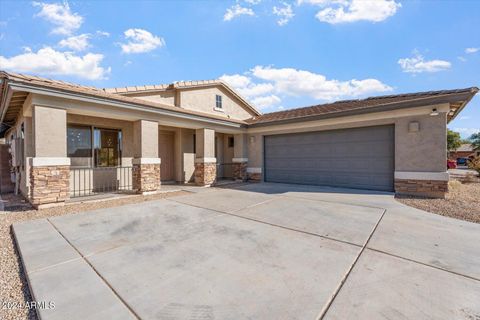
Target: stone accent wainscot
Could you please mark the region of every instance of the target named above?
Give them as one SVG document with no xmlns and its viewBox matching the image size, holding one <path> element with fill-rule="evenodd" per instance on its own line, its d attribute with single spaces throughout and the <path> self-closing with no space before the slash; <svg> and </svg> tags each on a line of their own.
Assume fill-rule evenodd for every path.
<svg viewBox="0 0 480 320">
<path fill-rule="evenodd" d="M 437 198 L 445 198 L 445 196 L 448 191 L 448 181 L 440 180 L 426 180 L 404 179 L 395 179 L 395 193 L 402 195 L 409 195 L 426 197 Z"/>
<path fill-rule="evenodd" d="M 247 179 L 247 162 L 234 162 L 233 165 L 233 178 L 236 180 L 246 181 Z"/>
<path fill-rule="evenodd" d="M 31 167 L 30 174 L 30 201 L 35 208 L 41 208 L 56 203 L 63 204 L 69 197 L 69 184 L 70 166 L 62 166 L 39 166 Z"/>
<path fill-rule="evenodd" d="M 247 180 L 251 182 L 261 182 L 262 180 L 262 169 L 258 167 L 248 167 L 247 170 Z"/>
<path fill-rule="evenodd" d="M 160 186 L 160 164 L 133 164 L 133 188 L 137 193 L 153 192 L 158 190 Z"/>
<path fill-rule="evenodd" d="M 212 162 L 199 162 L 195 163 L 195 181 L 196 185 L 203 186 L 209 186 L 215 183 L 216 179 L 216 163 Z"/>
</svg>

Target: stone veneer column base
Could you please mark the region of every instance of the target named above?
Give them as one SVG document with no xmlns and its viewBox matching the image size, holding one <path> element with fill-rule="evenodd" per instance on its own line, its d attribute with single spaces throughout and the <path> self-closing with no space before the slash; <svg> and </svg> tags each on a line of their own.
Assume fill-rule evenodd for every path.
<svg viewBox="0 0 480 320">
<path fill-rule="evenodd" d="M 132 186 L 135 191 L 142 194 L 155 192 L 159 189 L 160 185 L 160 163 L 134 163 L 133 166 L 132 181 L 133 185 Z"/>
<path fill-rule="evenodd" d="M 248 167 L 246 171 L 247 171 L 247 180 L 251 182 L 261 182 L 262 180 L 262 168 L 258 167 Z"/>
<path fill-rule="evenodd" d="M 196 162 L 195 165 L 195 184 L 201 186 L 210 186 L 215 183 L 216 179 L 216 163 L 214 162 Z"/>
<path fill-rule="evenodd" d="M 233 178 L 236 180 L 247 181 L 247 162 L 234 162 L 233 165 Z"/>
<path fill-rule="evenodd" d="M 70 167 L 67 165 L 53 165 L 49 166 L 31 166 L 30 173 L 30 198 L 29 200 L 34 207 L 38 209 L 55 205 L 63 205 L 65 201 L 69 198 L 70 186 Z"/>
<path fill-rule="evenodd" d="M 444 180 L 428 180 L 406 179 L 395 179 L 395 193 L 402 195 L 408 195 L 424 197 L 437 198 L 445 198 L 446 194 L 448 191 L 448 181 Z"/>
</svg>

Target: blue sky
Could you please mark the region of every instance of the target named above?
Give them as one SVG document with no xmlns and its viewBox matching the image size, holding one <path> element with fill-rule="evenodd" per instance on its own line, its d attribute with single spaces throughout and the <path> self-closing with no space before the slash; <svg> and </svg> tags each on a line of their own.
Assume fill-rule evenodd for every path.
<svg viewBox="0 0 480 320">
<path fill-rule="evenodd" d="M 222 79 L 228 82 L 263 111 L 267 112 L 345 99 L 354 99 L 377 95 L 480 86 L 480 1 L 326 0 L 265 1 L 257 0 L 217 1 L 90 1 L 49 2 L 4 1 L 0 3 L 0 69 L 49 77 L 99 87 L 168 83 L 181 80 Z M 480 97 L 475 97 L 463 112 L 448 126 L 461 132 L 463 138 L 480 129 Z"/>
</svg>

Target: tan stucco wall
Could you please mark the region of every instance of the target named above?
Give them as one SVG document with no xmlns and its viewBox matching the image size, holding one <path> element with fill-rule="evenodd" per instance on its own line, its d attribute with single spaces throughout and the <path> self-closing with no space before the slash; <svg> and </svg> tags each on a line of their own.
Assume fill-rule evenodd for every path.
<svg viewBox="0 0 480 320">
<path fill-rule="evenodd" d="M 139 120 L 134 123 L 133 137 L 134 135 L 134 157 L 139 158 L 158 158 L 158 129 L 159 131 L 158 123 L 153 121 Z"/>
<path fill-rule="evenodd" d="M 446 160 L 447 156 L 446 141 L 446 124 L 447 118 L 446 113 L 441 113 L 437 116 L 409 117 L 395 120 L 395 171 L 401 171 L 424 172 L 441 172 L 446 171 Z M 420 128 L 419 132 L 408 132 L 409 123 L 414 121 L 419 122 Z"/>
<path fill-rule="evenodd" d="M 195 133 L 196 135 L 196 158 L 215 158 L 215 131 L 210 129 L 197 129 Z"/>
<path fill-rule="evenodd" d="M 180 91 L 180 105 L 182 108 L 195 110 L 219 116 L 229 116 L 234 119 L 238 119 L 242 120 L 251 118 L 253 114 L 249 113 L 246 109 L 241 106 L 241 102 L 225 90 L 222 90 L 216 86 L 211 88 L 191 89 L 184 89 Z M 217 94 L 222 96 L 223 111 L 215 111 L 216 101 L 216 96 Z"/>
<path fill-rule="evenodd" d="M 34 153 L 34 157 L 66 157 L 67 148 L 66 141 L 66 126 L 67 122 L 66 117 L 66 111 L 61 109 L 57 109 L 39 106 L 33 106 L 33 119 Z"/>
<path fill-rule="evenodd" d="M 153 102 L 169 104 L 170 105 L 175 105 L 175 93 L 172 89 L 172 91 L 163 91 L 152 93 L 151 93 L 129 94 L 128 96 Z"/>
<path fill-rule="evenodd" d="M 86 116 L 75 114 L 67 114 L 67 123 L 70 124 L 86 125 L 91 126 L 102 128 L 113 129 L 117 129 L 122 131 L 122 166 L 128 166 L 132 165 L 132 159 L 134 155 L 133 130 L 133 122 L 127 121 L 103 118 L 98 117 Z"/>
</svg>

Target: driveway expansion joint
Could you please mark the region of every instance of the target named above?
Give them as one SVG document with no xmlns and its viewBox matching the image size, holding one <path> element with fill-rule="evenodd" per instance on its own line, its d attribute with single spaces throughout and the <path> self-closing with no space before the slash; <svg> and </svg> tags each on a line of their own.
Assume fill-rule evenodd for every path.
<svg viewBox="0 0 480 320">
<path fill-rule="evenodd" d="M 384 216 L 387 211 L 385 208 L 382 214 L 373 228 L 369 236 L 362 247 L 359 253 L 344 276 L 341 280 L 337 288 L 327 303 L 321 311 L 317 319 L 319 320 L 323 320 L 328 311 L 336 298 L 340 292 L 343 286 L 348 279 L 349 276 L 356 265 L 361 256 L 367 247 L 368 244 L 373 235 Z"/>
<path fill-rule="evenodd" d="M 120 300 L 136 319 L 141 319 L 138 315 L 126 302 L 107 281 L 84 256 L 64 235 L 55 225 L 49 218 L 46 219 L 52 226 L 69 245 L 73 248 L 90 267 L 97 275 L 119 300 Z"/>
<path fill-rule="evenodd" d="M 236 213 L 225 212 L 209 208 L 199 206 L 191 204 L 186 204 L 186 205 L 202 209 L 209 210 L 220 213 L 226 215 L 238 218 L 255 222 L 286 230 L 296 232 L 321 238 L 350 245 L 357 247 L 362 247 L 361 245 L 351 242 L 330 237 L 310 232 L 293 228 L 291 228 L 263 221 L 247 217 L 235 214 Z M 178 203 L 184 204 L 184 203 L 177 201 L 173 199 L 165 199 L 168 201 L 172 201 Z M 268 200 L 258 204 L 260 204 L 274 200 L 273 198 Z M 233 211 L 233 212 L 237 212 L 246 208 L 244 208 Z M 250 208 L 256 205 L 251 205 Z"/>
<path fill-rule="evenodd" d="M 385 255 L 397 258 L 424 266 L 439 270 L 440 271 L 446 272 L 469 279 L 480 282 L 480 279 L 478 278 L 467 275 L 450 270 L 446 269 L 436 266 L 425 263 L 398 255 L 394 254 L 384 251 L 369 247 L 365 249 L 372 251 Z"/>
</svg>

